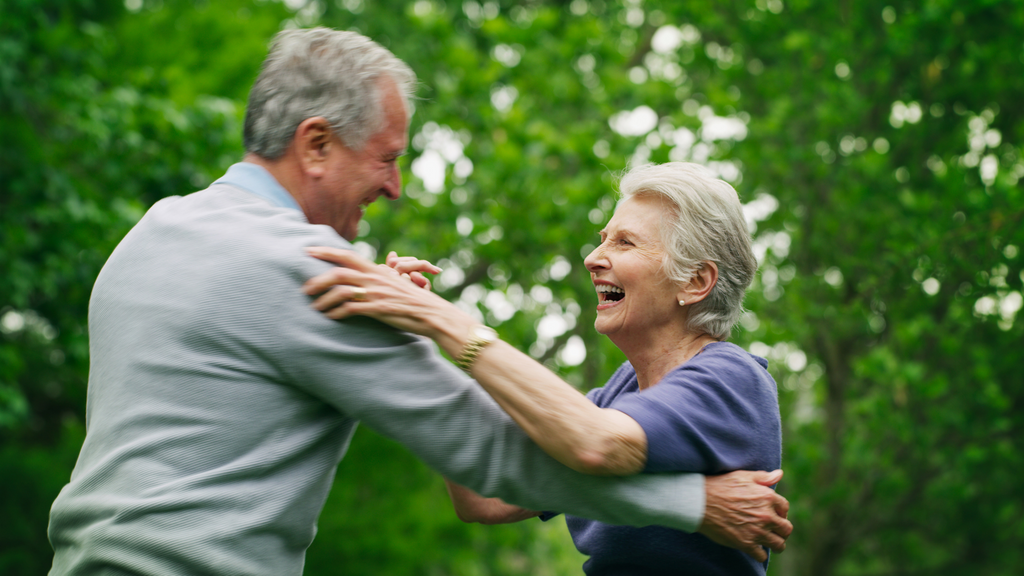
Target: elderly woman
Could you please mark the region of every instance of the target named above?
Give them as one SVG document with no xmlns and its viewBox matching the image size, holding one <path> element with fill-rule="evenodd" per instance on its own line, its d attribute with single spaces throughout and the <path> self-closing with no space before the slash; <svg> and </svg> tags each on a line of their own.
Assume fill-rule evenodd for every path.
<svg viewBox="0 0 1024 576">
<path fill-rule="evenodd" d="M 622 201 L 601 235 L 601 244 L 584 260 L 597 292 L 597 331 L 609 337 L 629 358 L 605 385 L 584 396 L 529 357 L 497 339 L 495 333 L 449 303 L 402 280 L 392 271 L 362 264 L 351 256 L 314 248 L 312 254 L 350 266 L 311 280 L 306 289 L 313 295 L 339 283 L 313 304 L 336 319 L 360 313 L 433 339 L 471 375 L 533 439 L 553 457 L 576 470 L 596 474 L 681 471 L 716 474 L 734 470 L 776 470 L 781 464 L 781 429 L 776 386 L 763 360 L 726 341 L 742 310 L 741 302 L 757 268 L 737 194 L 731 187 L 695 164 L 672 163 L 634 168 L 620 182 Z M 583 569 L 588 575 L 659 574 L 765 574 L 767 564 L 704 537 L 655 526 L 640 528 L 614 526 L 571 516 L 566 520 L 578 550 L 590 556 Z M 450 483 L 449 490 L 461 519 L 489 523 L 516 521 L 542 514 L 486 498 Z"/>
</svg>

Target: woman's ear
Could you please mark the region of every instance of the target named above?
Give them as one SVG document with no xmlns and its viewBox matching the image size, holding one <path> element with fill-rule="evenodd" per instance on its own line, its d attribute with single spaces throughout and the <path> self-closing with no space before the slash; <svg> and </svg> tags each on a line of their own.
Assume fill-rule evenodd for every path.
<svg viewBox="0 0 1024 576">
<path fill-rule="evenodd" d="M 300 123 L 295 132 L 294 140 L 299 157 L 302 170 L 308 175 L 314 178 L 322 177 L 326 173 L 327 158 L 331 146 L 336 144 L 332 141 L 332 131 L 329 123 L 325 118 L 317 116 L 309 118 Z"/>
<path fill-rule="evenodd" d="M 710 260 L 699 263 L 698 268 L 688 282 L 684 284 L 677 294 L 677 300 L 683 305 L 690 305 L 701 301 L 707 297 L 717 282 L 718 278 L 718 269 L 716 264 Z"/>
</svg>

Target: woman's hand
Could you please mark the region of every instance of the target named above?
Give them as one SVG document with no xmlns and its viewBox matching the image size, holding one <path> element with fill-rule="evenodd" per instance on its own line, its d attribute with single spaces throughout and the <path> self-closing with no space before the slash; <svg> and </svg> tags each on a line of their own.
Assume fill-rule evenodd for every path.
<svg viewBox="0 0 1024 576">
<path fill-rule="evenodd" d="M 475 321 L 456 307 L 429 291 L 429 283 L 421 272 L 436 273 L 441 269 L 425 261 L 410 257 L 399 257 L 393 252 L 387 256 L 388 265 L 377 265 L 350 250 L 322 247 L 306 248 L 310 255 L 340 266 L 308 280 L 303 288 L 307 295 L 321 295 L 312 303 L 313 307 L 333 319 L 343 319 L 353 315 L 367 315 L 399 329 L 434 338 L 439 336 L 437 327 L 430 324 L 431 320 L 446 319 L 450 321 L 460 320 L 467 326 L 473 326 Z M 418 275 L 423 281 L 417 281 Z"/>
<path fill-rule="evenodd" d="M 436 274 L 441 273 L 442 269 L 425 260 L 418 259 L 414 257 L 399 257 L 396 252 L 391 251 L 386 258 L 386 262 L 383 266 L 391 269 L 410 280 L 419 287 L 427 290 L 431 290 L 431 284 L 429 279 L 423 275 L 424 272 L 432 274 Z"/>
</svg>

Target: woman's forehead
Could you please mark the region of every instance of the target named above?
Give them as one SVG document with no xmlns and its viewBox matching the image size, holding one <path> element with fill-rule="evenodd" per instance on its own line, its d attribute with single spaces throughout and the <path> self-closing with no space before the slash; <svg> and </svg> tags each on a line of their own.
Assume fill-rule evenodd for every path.
<svg viewBox="0 0 1024 576">
<path fill-rule="evenodd" d="M 659 239 L 663 218 L 670 211 L 667 201 L 657 195 L 645 195 L 643 196 L 632 196 L 620 202 L 614 214 L 608 224 L 602 232 L 608 234 L 619 232 L 627 232 L 631 234 L 653 239 Z"/>
<path fill-rule="evenodd" d="M 666 213 L 670 212 L 671 208 L 668 201 L 659 195 L 635 195 L 620 201 L 609 224 L 613 221 L 621 224 L 639 222 L 644 224 L 655 223 L 659 224 Z"/>
</svg>

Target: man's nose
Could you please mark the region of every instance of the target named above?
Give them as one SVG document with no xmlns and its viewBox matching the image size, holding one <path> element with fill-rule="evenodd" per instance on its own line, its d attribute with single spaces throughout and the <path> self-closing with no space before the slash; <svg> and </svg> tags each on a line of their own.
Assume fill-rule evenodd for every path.
<svg viewBox="0 0 1024 576">
<path fill-rule="evenodd" d="M 391 168 L 391 172 L 383 187 L 384 195 L 391 200 L 397 200 L 401 195 L 401 190 L 402 180 L 401 173 L 396 163 Z"/>
</svg>

